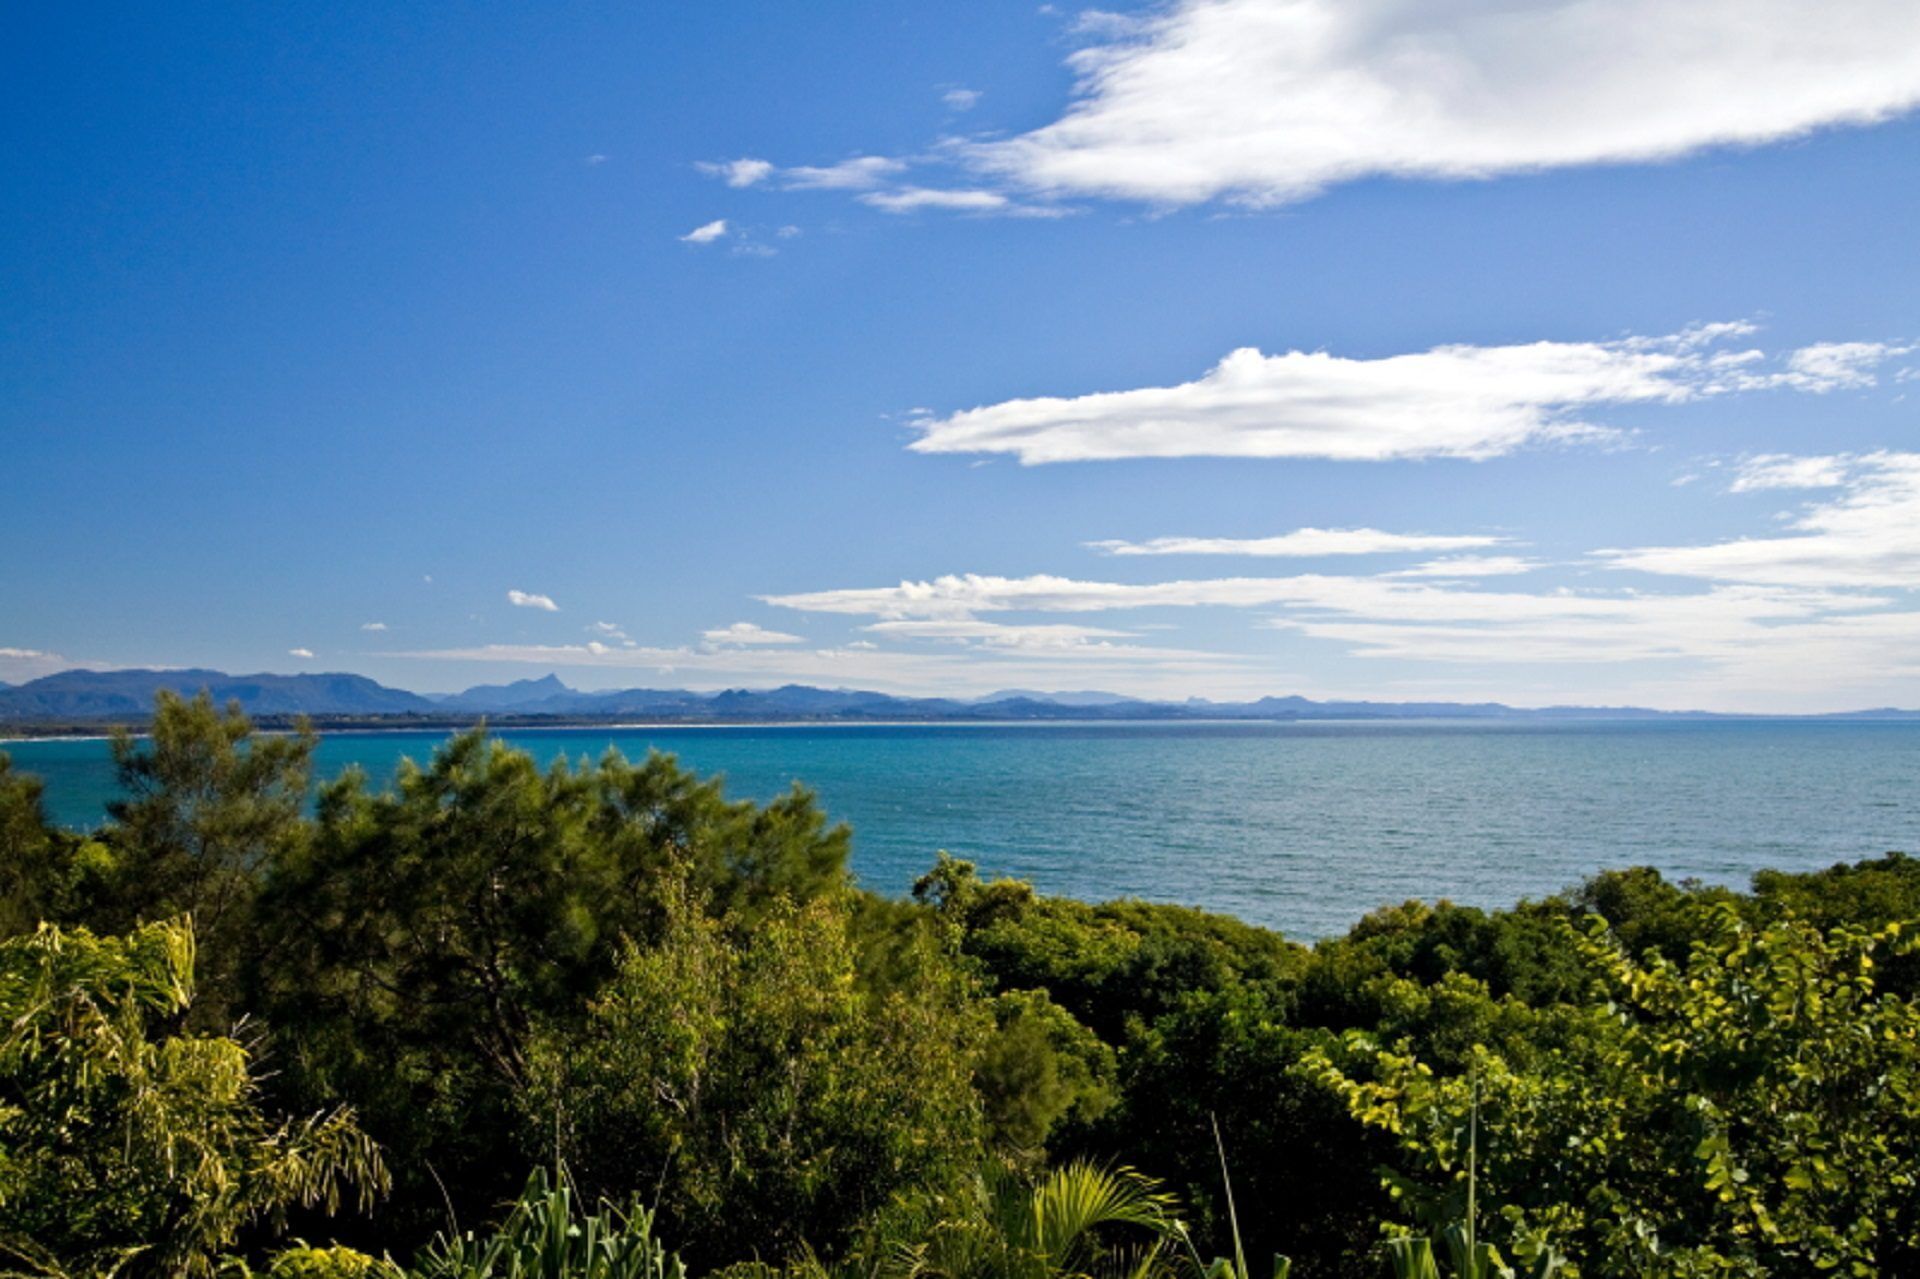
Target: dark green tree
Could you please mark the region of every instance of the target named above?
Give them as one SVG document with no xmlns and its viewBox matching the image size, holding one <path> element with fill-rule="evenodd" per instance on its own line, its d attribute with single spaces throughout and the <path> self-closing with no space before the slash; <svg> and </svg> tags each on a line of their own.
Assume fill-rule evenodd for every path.
<svg viewBox="0 0 1920 1279">
<path fill-rule="evenodd" d="M 534 1026 L 577 1023 L 616 967 L 626 944 L 652 945 L 665 925 L 664 886 L 683 883 L 714 914 L 750 921 L 779 902 L 845 895 L 847 830 L 829 825 L 809 794 L 798 789 L 766 806 L 727 800 L 718 782 L 698 780 L 664 755 L 633 764 L 611 752 L 595 766 L 539 768 L 530 756 L 473 731 L 450 739 L 425 767 L 405 766 L 390 791 L 376 794 L 354 773 L 323 789 L 311 838 L 291 844 L 272 868 L 261 904 L 261 930 L 274 941 L 260 970 L 256 1004 L 272 1025 L 291 1094 L 310 1103 L 333 1097 L 354 1099 L 372 1132 L 397 1152 L 394 1219 L 403 1235 L 441 1220 L 443 1184 L 461 1212 L 479 1213 L 510 1192 L 524 1151 L 515 1144 L 516 1098 L 529 1083 L 527 1050 Z"/>
<path fill-rule="evenodd" d="M 0 753 L 0 939 L 32 932 L 43 922 L 70 923 L 84 918 L 115 890 L 113 852 L 93 838 L 52 827 L 46 819 L 41 779 L 16 771 L 6 753 Z"/>
<path fill-rule="evenodd" d="M 205 692 L 188 701 L 164 689 L 158 695 L 149 735 L 139 739 L 123 728 L 114 733 L 112 748 L 122 797 L 108 808 L 113 823 L 101 834 L 112 853 L 110 886 L 83 912 L 82 923 L 111 932 L 182 914 L 192 917 L 198 944 L 196 1025 L 221 1029 L 236 1015 L 242 975 L 263 937 L 254 927 L 253 904 L 268 866 L 303 841 L 314 736 L 305 725 L 288 735 L 259 735 L 236 704 L 219 711 Z"/>
</svg>

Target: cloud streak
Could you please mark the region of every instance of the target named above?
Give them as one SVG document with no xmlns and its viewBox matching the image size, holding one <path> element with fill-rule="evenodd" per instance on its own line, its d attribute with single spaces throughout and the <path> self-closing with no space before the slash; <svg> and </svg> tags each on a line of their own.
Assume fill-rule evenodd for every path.
<svg viewBox="0 0 1920 1279">
<path fill-rule="evenodd" d="M 921 453 L 1009 453 L 1025 464 L 1173 457 L 1287 458 L 1374 461 L 1429 458 L 1488 459 L 1541 443 L 1614 438 L 1617 432 L 1589 419 L 1593 411 L 1634 404 L 1677 403 L 1717 395 L 1782 387 L 1815 393 L 1872 383 L 1872 364 L 1899 349 L 1862 343 L 1880 355 L 1803 359 L 1805 350 L 1776 358 L 1731 344 L 1755 331 L 1748 323 L 1702 325 L 1666 336 L 1582 342 L 1543 341 L 1503 346 L 1447 345 L 1421 352 L 1367 359 L 1296 350 L 1270 356 L 1250 347 L 1236 350 L 1200 378 L 1182 384 L 1080 395 L 1022 398 L 913 421 L 920 435 L 908 447 Z"/>
<path fill-rule="evenodd" d="M 553 599 L 547 595 L 527 592 L 516 589 L 509 589 L 506 594 L 507 601 L 515 607 L 527 608 L 550 612 L 558 612 L 559 608 Z"/>
<path fill-rule="evenodd" d="M 1011 203 L 1005 195 L 982 189 L 939 189 L 914 186 L 908 186 L 892 190 L 868 192 L 856 197 L 863 203 L 887 213 L 902 214 L 931 209 L 964 212 L 995 212 L 1007 209 Z"/>
<path fill-rule="evenodd" d="M 702 633 L 703 639 L 710 644 L 732 646 L 792 645 L 805 642 L 801 636 L 764 628 L 750 622 L 737 622 L 726 627 L 707 630 Z"/>
<path fill-rule="evenodd" d="M 1391 533 L 1372 528 L 1322 529 L 1308 527 L 1272 537 L 1244 539 L 1167 536 L 1140 542 L 1111 539 L 1086 543 L 1087 547 L 1115 556 L 1209 555 L 1213 556 L 1308 557 L 1458 550 L 1489 547 L 1505 540 L 1487 535 L 1435 535 Z"/>
</svg>

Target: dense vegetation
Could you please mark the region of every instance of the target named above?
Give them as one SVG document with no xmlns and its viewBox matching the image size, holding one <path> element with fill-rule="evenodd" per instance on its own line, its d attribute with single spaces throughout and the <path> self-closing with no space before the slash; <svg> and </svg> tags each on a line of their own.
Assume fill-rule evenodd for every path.
<svg viewBox="0 0 1920 1279">
<path fill-rule="evenodd" d="M 1748 893 L 1670 883 L 1645 868 L 1602 875 L 1562 895 L 1497 912 L 1409 902 L 1310 949 L 1228 918 L 1174 906 L 1053 899 L 940 856 L 905 902 L 861 892 L 845 870 L 849 837 L 800 788 L 766 806 L 735 802 L 664 757 L 540 767 L 478 732 L 456 737 L 382 793 L 352 774 L 310 794 L 311 735 L 257 736 L 239 712 L 163 695 L 149 737 L 114 742 L 124 795 L 102 829 L 81 835 L 47 825 L 36 780 L 0 766 L 0 1271 L 48 1276 L 201 1276 L 263 1267 L 276 1279 L 447 1279 L 547 1275 L 661 1279 L 726 1270 L 742 1279 L 1202 1274 L 1243 1279 L 1284 1253 L 1301 1279 L 1429 1266 L 1428 1237 L 1452 1242 L 1457 1273 L 1668 1276 L 1920 1274 L 1920 863 L 1895 855 L 1810 875 L 1762 874 Z"/>
</svg>

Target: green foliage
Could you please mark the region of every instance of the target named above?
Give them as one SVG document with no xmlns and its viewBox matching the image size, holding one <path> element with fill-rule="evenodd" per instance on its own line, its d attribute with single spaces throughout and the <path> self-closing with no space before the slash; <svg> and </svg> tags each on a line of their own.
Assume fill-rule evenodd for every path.
<svg viewBox="0 0 1920 1279">
<path fill-rule="evenodd" d="M 109 807 L 114 823 L 105 834 L 114 854 L 111 884 L 79 921 L 97 929 L 120 931 L 145 921 L 187 915 L 193 919 L 199 950 L 195 1022 L 208 1029 L 224 1029 L 230 1021 L 242 969 L 257 940 L 251 911 L 265 868 L 305 835 L 304 813 L 315 737 L 305 728 L 286 736 L 257 736 L 237 705 L 219 712 L 205 692 L 188 701 L 164 689 L 158 696 L 148 739 L 117 729 L 111 745 L 124 798 Z"/>
<path fill-rule="evenodd" d="M 877 1208 L 914 1187 L 947 1181 L 977 1158 L 978 1104 L 968 1079 L 974 1053 L 989 1024 L 955 976 L 929 963 L 915 992 L 862 990 L 844 904 L 833 898 L 767 908 L 745 930 L 731 929 L 678 890 L 667 895 L 665 929 L 652 947 L 631 946 L 583 1026 L 550 1025 L 535 1042 L 525 1108 L 532 1133 L 552 1136 L 588 1188 L 658 1187 L 665 1217 L 693 1253 L 709 1263 L 740 1259 L 747 1244 L 781 1255 L 803 1242 L 833 1250 Z"/>
<path fill-rule="evenodd" d="M 0 1253 L 10 1268 L 53 1276 L 139 1275 L 196 1276 L 211 1274 L 217 1254 L 253 1222 L 280 1220 L 293 1205 L 335 1205 L 350 1192 L 365 1206 L 385 1181 L 381 1161 L 348 1112 L 336 1111 L 297 1121 L 272 1121 L 260 1110 L 249 1052 L 232 1039 L 166 1032 L 185 1017 L 192 996 L 193 934 L 184 923 L 146 925 L 121 940 L 45 926 L 33 935 L 0 943 Z"/>
<path fill-rule="evenodd" d="M 1415 1270 L 1550 1275 L 1564 1245 L 1588 1276 L 1920 1273 L 1920 1105 L 1917 1101 L 1920 863 L 1896 855 L 1810 874 L 1760 874 L 1749 894 L 1624 869 L 1506 911 L 1404 902 L 1311 949 L 1220 915 L 1134 900 L 1097 905 L 1048 897 L 943 855 L 905 901 L 855 891 L 846 872 L 848 836 L 799 788 L 765 806 L 732 801 L 664 756 L 551 766 L 476 733 L 457 736 L 383 792 L 353 774 L 308 797 L 311 735 L 257 736 L 237 712 L 163 697 L 150 740 L 115 743 L 125 798 L 106 827 L 84 836 L 48 827 L 37 781 L 0 764 L 0 973 L 25 1015 L 0 1021 L 0 1226 L 12 1268 L 47 1274 L 180 1274 L 267 1254 L 279 1279 L 399 1279 L 379 1254 L 409 1256 L 448 1219 L 476 1220 L 521 1190 L 520 1170 L 566 1157 L 588 1196 L 656 1204 L 670 1238 L 737 1279 L 904 1279 L 908 1274 L 1061 1276 L 1191 1269 L 1204 1279 L 1249 1279 L 1248 1255 L 1291 1254 L 1295 1279 L 1378 1273 L 1383 1219 L 1401 1221 L 1385 1255 Z M 442 1238 L 442 1263 L 477 1268 L 665 1266 L 664 1253 L 606 1243 L 655 1226 L 632 1207 L 580 1215 L 571 1182 L 537 1182 L 499 1236 Z M 327 1221 L 329 1235 L 367 1249 L 272 1249 L 276 1221 L 312 1234 L 331 1199 L 380 1180 L 346 1106 L 387 1150 L 398 1184 L 376 1218 Z M 191 912 L 201 942 L 202 998 L 187 1001 L 185 932 L 144 924 Z M 1043 1233 L 1078 1213 L 1089 1224 L 1069 1245 Z M 1468 1148 L 1493 1211 L 1469 1205 Z M 500 1242 L 550 1232 L 555 1253 Z M 1123 1160 L 1164 1183 L 1098 1171 Z M 215 1037 L 245 1018 L 250 1042 Z"/>
<path fill-rule="evenodd" d="M 1354 1124 L 1339 1100 L 1298 1075 L 1295 1068 L 1305 1054 L 1329 1042 L 1324 1032 L 1287 1024 L 1287 1000 L 1254 987 L 1213 992 L 1162 1018 L 1130 1045 L 1123 1066 L 1121 1103 L 1097 1126 L 1098 1149 L 1119 1150 L 1168 1180 L 1194 1212 L 1194 1240 L 1254 1257 L 1286 1253 L 1297 1276 L 1351 1275 L 1366 1269 L 1378 1235 L 1374 1223 L 1391 1207 L 1372 1169 L 1392 1153 L 1389 1141 Z M 1227 1207 L 1215 1134 L 1215 1119 L 1232 1152 L 1234 1191 L 1249 1209 L 1236 1230 Z"/>
<path fill-rule="evenodd" d="M 1114 1051 L 1052 1000 L 1045 990 L 1010 991 L 994 997 L 991 1005 L 996 1024 L 975 1065 L 975 1082 L 981 1096 L 990 1141 L 1004 1151 L 1037 1154 L 1044 1151 L 1049 1134 L 1062 1123 L 1083 1128 L 1107 1112 L 1116 1100 Z"/>
<path fill-rule="evenodd" d="M 1232 1189 L 1232 1183 L 1225 1146 L 1216 1121 L 1213 1132 L 1216 1151 L 1219 1156 L 1221 1179 L 1233 1252 L 1232 1258 L 1216 1257 L 1212 1263 L 1203 1262 L 1184 1223 L 1176 1222 L 1173 1233 L 1186 1248 L 1195 1274 L 1201 1279 L 1251 1279 L 1252 1273 L 1247 1260 L 1247 1253 Z M 1271 1279 L 1289 1279 L 1292 1268 L 1292 1259 L 1282 1254 L 1274 1254 Z"/>
<path fill-rule="evenodd" d="M 1012 1170 L 994 1164 L 950 1193 L 925 1198 L 888 1222 L 891 1248 L 884 1270 L 905 1279 L 1083 1279 L 1087 1276 L 1139 1279 L 1161 1272 L 1164 1249 L 1177 1232 L 1172 1200 L 1152 1180 L 1126 1168 L 1110 1169 L 1085 1161 L 1073 1161 L 1029 1183 Z"/>
<path fill-rule="evenodd" d="M 634 765 L 611 752 L 595 766 L 538 768 L 530 756 L 473 732 L 452 738 L 425 767 L 404 767 L 391 792 L 375 794 L 353 773 L 322 791 L 312 832 L 273 866 L 261 904 L 261 931 L 274 942 L 263 958 L 257 1006 L 271 1024 L 300 1098 L 352 1097 L 382 1142 L 410 1152 L 395 1212 L 419 1224 L 437 1214 L 443 1192 L 427 1170 L 431 1164 L 464 1211 L 484 1207 L 510 1192 L 502 1178 L 528 1154 L 514 1143 L 518 1096 L 529 1082 L 527 1049 L 536 1024 L 576 1022 L 615 969 L 628 939 L 644 945 L 663 930 L 665 885 L 686 882 L 713 913 L 748 920 L 786 900 L 844 894 L 847 832 L 828 825 L 809 794 L 798 790 L 766 807 L 726 801 L 718 783 L 698 781 L 664 755 Z"/>
<path fill-rule="evenodd" d="M 93 903 L 106 896 L 114 882 L 114 857 L 100 842 L 53 828 L 47 823 L 43 805 L 43 785 L 38 778 L 16 772 L 7 754 L 0 752 L 0 939 L 33 932 L 41 922 L 75 923 Z"/>
<path fill-rule="evenodd" d="M 1357 1120 L 1393 1134 L 1420 1171 L 1457 1193 L 1465 1175 L 1462 1143 L 1476 1079 L 1488 1112 L 1482 1174 L 1522 1257 L 1534 1256 L 1544 1234 L 1566 1243 L 1585 1273 L 1653 1275 L 1903 1272 L 1920 1254 L 1920 1009 L 1875 987 L 1876 960 L 1909 947 L 1898 924 L 1875 932 L 1846 927 L 1826 931 L 1787 915 L 1757 926 L 1725 903 L 1703 906 L 1702 937 L 1682 964 L 1652 952 L 1637 960 L 1598 922 L 1568 940 L 1596 980 L 1592 1003 L 1519 1015 L 1525 1027 L 1495 1049 L 1475 1048 L 1471 1074 L 1442 1074 L 1407 1051 L 1352 1036 L 1343 1069 L 1323 1054 L 1306 1066 L 1344 1097 Z M 1395 1188 L 1416 1201 L 1420 1185 L 1395 1176 Z"/>
<path fill-rule="evenodd" d="M 315 1246 L 299 1243 L 274 1255 L 265 1273 L 267 1279 L 404 1279 L 404 1272 L 390 1260 L 371 1256 L 344 1246 Z"/>
<path fill-rule="evenodd" d="M 576 1210 L 574 1189 L 564 1172 L 551 1180 L 544 1169 L 535 1171 L 497 1229 L 482 1237 L 470 1233 L 438 1236 L 412 1267 L 412 1279 L 685 1279 L 687 1273 L 679 1258 L 654 1237 L 654 1217 L 636 1196 L 622 1207 L 603 1199 L 592 1214 Z"/>
<path fill-rule="evenodd" d="M 1306 952 L 1274 933 L 1202 911 L 1128 900 L 1096 906 L 1068 899 L 1041 897 L 1027 883 L 1003 879 L 982 884 L 972 864 L 942 854 L 934 868 L 914 885 L 915 899 L 931 907 L 959 950 L 973 960 L 992 988 L 1002 990 L 1046 989 L 1052 999 L 1111 1045 L 1123 1041 L 1131 1029 L 1179 1006 L 1194 993 L 1238 985 L 1275 983 L 1298 971 Z"/>
<path fill-rule="evenodd" d="M 1566 1268 L 1564 1258 L 1550 1249 L 1542 1249 L 1531 1263 L 1521 1270 L 1508 1265 L 1496 1247 L 1484 1242 L 1475 1242 L 1461 1226 L 1455 1225 L 1445 1233 L 1453 1279 L 1552 1279 Z M 1390 1271 L 1395 1279 L 1442 1279 L 1431 1240 L 1417 1235 L 1402 1235 L 1388 1239 L 1384 1244 Z"/>
</svg>

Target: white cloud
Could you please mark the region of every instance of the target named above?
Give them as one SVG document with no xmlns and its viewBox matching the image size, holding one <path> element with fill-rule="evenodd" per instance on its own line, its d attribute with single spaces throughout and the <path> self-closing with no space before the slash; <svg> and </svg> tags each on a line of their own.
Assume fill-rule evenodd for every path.
<svg viewBox="0 0 1920 1279">
<path fill-rule="evenodd" d="M 288 650 L 288 655 L 295 658 L 305 660 L 314 658 L 315 655 L 313 651 L 304 647 L 298 647 Z"/>
<path fill-rule="evenodd" d="M 1847 458 L 1833 456 L 1799 456 L 1768 454 L 1743 459 L 1738 465 L 1735 478 L 1728 488 L 1736 493 L 1760 490 L 1829 488 L 1841 485 L 1846 478 Z"/>
<path fill-rule="evenodd" d="M 1801 479 L 1797 487 L 1822 487 L 1838 482 L 1843 490 L 1830 500 L 1814 503 L 1794 517 L 1787 535 L 1738 539 L 1703 545 L 1604 550 L 1594 553 L 1610 567 L 1728 582 L 1829 587 L 1913 589 L 1920 586 L 1920 453 L 1882 452 L 1858 457 L 1764 458 L 1754 475 Z M 1785 487 L 1784 482 L 1750 484 L 1749 487 Z"/>
<path fill-rule="evenodd" d="M 389 628 L 387 624 L 380 621 L 372 621 L 361 624 L 360 629 L 365 632 L 386 632 Z"/>
<path fill-rule="evenodd" d="M 700 245 L 712 243 L 724 237 L 728 231 L 728 223 L 726 219 L 718 219 L 702 225 L 679 238 L 682 242 Z"/>
<path fill-rule="evenodd" d="M 942 93 L 942 101 L 950 108 L 957 111 L 967 111 L 976 106 L 983 95 L 981 91 L 967 88 L 954 88 Z"/>
<path fill-rule="evenodd" d="M 1908 353 L 1914 348 L 1876 342 L 1817 343 L 1791 353 L 1786 371 L 1780 377 L 1785 383 L 1799 388 L 1819 392 L 1840 389 L 1855 389 L 1874 385 L 1876 367 L 1891 358 Z"/>
<path fill-rule="evenodd" d="M 865 631 L 897 639 L 925 639 L 975 643 L 1004 648 L 1058 648 L 1082 646 L 1130 636 L 1128 631 L 1064 624 L 1009 624 L 974 618 L 884 620 L 865 626 Z"/>
<path fill-rule="evenodd" d="M 859 156 L 827 166 L 796 166 L 779 170 L 782 184 L 792 189 L 864 190 L 878 185 L 907 168 L 905 161 L 883 156 Z"/>
<path fill-rule="evenodd" d="M 1005 195 L 982 189 L 938 189 L 915 186 L 908 186 L 892 190 L 868 192 L 857 197 L 860 201 L 884 212 L 898 214 L 930 209 L 975 212 L 994 212 L 1008 209 L 1011 203 Z"/>
<path fill-rule="evenodd" d="M 1176 206 L 1221 197 L 1256 206 L 1300 200 L 1337 183 L 1378 175 L 1460 179 L 1587 164 L 1661 160 L 1718 145 L 1747 145 L 1794 137 L 1824 126 L 1871 124 L 1920 104 L 1920 6 L 1902 0 L 1627 0 L 1539 0 L 1525 4 L 1488 4 L 1475 0 L 1180 0 L 1155 14 L 1081 28 L 1102 42 L 1073 54 L 1076 96 L 1059 120 L 1014 138 L 962 146 L 963 161 L 1024 188 L 1049 194 L 1102 195 Z"/>
<path fill-rule="evenodd" d="M 507 593 L 508 602 L 517 607 L 537 609 L 550 612 L 559 612 L 558 606 L 552 598 L 546 595 L 526 592 L 516 589 L 510 589 Z"/>
<path fill-rule="evenodd" d="M 57 653 L 29 648 L 0 646 L 0 677 L 10 682 L 22 682 L 67 669 L 98 664 L 72 661 Z"/>
<path fill-rule="evenodd" d="M 1531 572 L 1541 567 L 1539 562 L 1516 556 L 1455 556 L 1433 560 L 1385 575 L 1397 578 L 1436 578 L 1453 579 L 1516 575 Z"/>
<path fill-rule="evenodd" d="M 1004 611 L 1085 612 L 1129 608 L 1206 606 L 1252 607 L 1276 604 L 1298 598 L 1308 577 L 1242 577 L 1129 584 L 1085 581 L 1045 574 L 1019 578 L 964 573 L 876 588 L 852 588 L 761 597 L 766 603 L 802 611 L 871 616 L 884 619 L 971 619 L 974 613 Z"/>
<path fill-rule="evenodd" d="M 608 158 L 605 154 L 595 153 L 584 157 L 583 163 L 590 167 L 596 167 L 606 162 Z"/>
<path fill-rule="evenodd" d="M 795 238 L 803 234 L 802 230 L 799 226 L 788 224 L 778 228 L 775 233 L 778 238 L 785 239 Z"/>
<path fill-rule="evenodd" d="M 702 173 L 722 178 L 728 187 L 737 188 L 750 187 L 766 179 L 776 171 L 772 163 L 762 159 L 745 157 L 723 162 L 698 162 L 695 167 Z"/>
<path fill-rule="evenodd" d="M 1142 35 L 1150 29 L 1150 20 L 1146 17 L 1096 9 L 1084 9 L 1075 14 L 1069 28 L 1072 34 L 1102 38 L 1118 38 Z M 1053 6 L 1042 6 L 1041 12 L 1053 12 Z"/>
<path fill-rule="evenodd" d="M 590 624 L 586 629 L 588 633 L 604 637 L 625 640 L 629 638 L 623 628 L 613 622 L 597 621 Z"/>
<path fill-rule="evenodd" d="M 921 435 L 908 447 L 924 453 L 1009 453 L 1025 464 L 1126 458 L 1191 456 L 1379 460 L 1444 457 L 1483 460 L 1541 442 L 1612 437 L 1613 433 L 1581 416 L 1595 408 L 1640 403 L 1672 403 L 1795 382 L 1766 381 L 1766 355 L 1726 344 L 1755 331 L 1750 324 L 1726 321 L 1660 337 L 1633 337 L 1601 342 L 1540 342 L 1502 346 L 1443 345 L 1424 352 L 1360 359 L 1297 350 L 1270 356 L 1250 347 L 1234 351 L 1201 378 L 1183 384 L 1075 396 L 1018 399 L 914 421 Z"/>
<path fill-rule="evenodd" d="M 1088 542 L 1086 546 L 1116 556 L 1221 555 L 1275 557 L 1306 557 L 1472 549 L 1495 545 L 1505 540 L 1495 536 L 1398 534 L 1370 528 L 1338 529 L 1303 528 L 1282 535 L 1252 539 L 1161 537 L 1142 542 L 1111 540 Z"/>
<path fill-rule="evenodd" d="M 1875 386 L 1878 366 L 1895 357 L 1909 353 L 1913 347 L 1881 342 L 1828 342 L 1815 344 L 1788 352 L 1778 369 L 1731 369 L 1725 384 L 1726 389 L 1752 390 L 1782 387 L 1818 394 Z"/>
<path fill-rule="evenodd" d="M 820 592 L 772 600 L 794 608 L 879 617 L 873 628 L 894 634 L 964 634 L 979 613 L 1114 611 L 1155 607 L 1220 607 L 1267 610 L 1266 627 L 1335 646 L 1350 657 L 1507 672 L 1522 665 L 1563 672 L 1545 684 L 1564 700 L 1575 670 L 1607 672 L 1596 687 L 1619 693 L 1637 670 L 1641 698 L 1662 705 L 1827 709 L 1855 688 L 1880 691 L 1900 680 L 1920 694 L 1920 609 L 1892 609 L 1889 598 L 1849 590 L 1789 585 L 1716 584 L 1702 590 L 1656 593 L 1617 589 L 1505 591 L 1464 584 L 1455 572 L 1439 577 L 1304 575 L 1123 584 L 1039 576 L 1024 578 L 959 575 L 891 587 Z M 1118 649 L 1147 652 L 1122 645 L 1078 644 L 1059 651 Z M 1285 685 L 1269 672 L 1267 690 Z"/>
<path fill-rule="evenodd" d="M 707 630 L 702 633 L 704 640 L 711 644 L 741 646 L 798 644 L 804 642 L 801 636 L 770 630 L 748 622 L 737 622 L 727 627 Z"/>
</svg>

